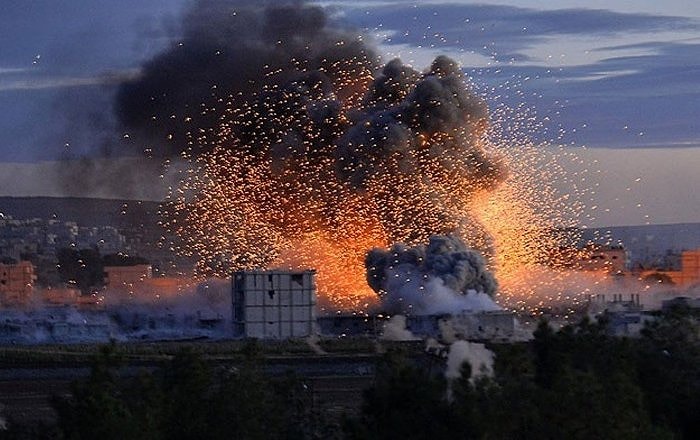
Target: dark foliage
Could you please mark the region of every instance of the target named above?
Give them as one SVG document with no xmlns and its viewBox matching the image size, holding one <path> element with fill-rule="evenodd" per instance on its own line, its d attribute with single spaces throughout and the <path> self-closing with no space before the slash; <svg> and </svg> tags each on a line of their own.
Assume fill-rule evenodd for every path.
<svg viewBox="0 0 700 440">
<path fill-rule="evenodd" d="M 608 336 L 605 321 L 594 323 L 586 320 L 555 332 L 544 322 L 539 326 L 531 343 L 495 345 L 496 359 L 494 378 L 462 379 L 450 383 L 404 362 L 389 358 L 379 370 L 376 384 L 365 394 L 365 403 L 361 417 L 347 421 L 345 432 L 349 438 L 415 439 L 434 438 L 493 439 L 687 439 L 700 438 L 697 410 L 700 406 L 700 353 L 697 318 L 683 312 L 664 315 L 646 329 L 641 339 L 627 339 Z M 470 366 L 465 364 L 462 378 L 469 378 Z"/>
<path fill-rule="evenodd" d="M 165 368 L 152 372 L 144 372 L 136 378 L 120 378 L 119 373 L 120 360 L 115 345 L 104 348 L 93 364 L 91 376 L 85 381 L 74 384 L 70 398 L 55 399 L 54 405 L 59 417 L 59 427 L 64 439 L 299 439 L 328 438 L 329 428 L 313 409 L 310 392 L 301 381 L 292 376 L 273 379 L 262 376 L 256 360 L 252 358 L 241 368 L 214 368 L 199 356 L 189 352 L 183 352 L 172 359 Z"/>
<path fill-rule="evenodd" d="M 312 393 L 301 380 L 292 376 L 272 378 L 261 374 L 259 345 L 250 343 L 245 364 L 236 368 L 216 367 L 188 351 L 173 358 L 164 368 L 128 378 L 119 377 L 120 361 L 116 345 L 105 347 L 95 361 L 90 378 L 73 386 L 71 398 L 56 399 L 54 404 L 59 416 L 58 433 L 48 429 L 17 427 L 0 434 L 2 438 L 128 439 L 403 439 L 691 439 L 700 438 L 697 410 L 700 406 L 700 344 L 698 317 L 687 310 L 679 309 L 664 314 L 645 329 L 641 338 L 629 339 L 608 336 L 605 322 L 592 323 L 586 320 L 554 332 L 545 322 L 538 327 L 533 342 L 493 345 L 496 356 L 493 377 L 470 379 L 471 366 L 464 364 L 462 378 L 448 382 L 435 363 L 421 363 L 399 351 L 390 351 L 378 365 L 374 385 L 364 393 L 361 414 L 345 416 L 342 426 L 332 424 L 326 414 L 314 407 Z"/>
</svg>

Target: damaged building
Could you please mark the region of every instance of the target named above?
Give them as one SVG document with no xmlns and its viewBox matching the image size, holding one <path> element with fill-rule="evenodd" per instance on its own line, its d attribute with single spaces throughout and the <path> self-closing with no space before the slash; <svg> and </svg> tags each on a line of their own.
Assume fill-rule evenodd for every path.
<svg viewBox="0 0 700 440">
<path fill-rule="evenodd" d="M 236 271 L 232 277 L 232 299 L 233 303 L 232 322 L 234 336 L 267 339 L 281 339 L 305 337 L 316 333 L 316 272 L 312 270 L 298 271 L 286 271 L 282 270 L 258 271 Z"/>
</svg>

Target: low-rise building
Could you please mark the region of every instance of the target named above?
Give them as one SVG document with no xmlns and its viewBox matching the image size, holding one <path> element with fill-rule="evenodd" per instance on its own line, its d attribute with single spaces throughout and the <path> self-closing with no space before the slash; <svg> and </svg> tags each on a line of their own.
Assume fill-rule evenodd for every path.
<svg viewBox="0 0 700 440">
<path fill-rule="evenodd" d="M 104 266 L 104 272 L 105 276 L 104 280 L 106 289 L 111 290 L 116 290 L 132 292 L 148 279 L 152 278 L 152 269 L 150 265 L 142 264 L 141 265 L 125 266 Z"/>
<path fill-rule="evenodd" d="M 33 292 L 36 277 L 34 267 L 30 262 L 26 261 L 22 261 L 16 264 L 0 264 L 0 301 L 5 305 L 18 305 L 25 304 L 30 298 Z"/>
<path fill-rule="evenodd" d="M 682 251 L 680 258 L 680 268 L 677 270 L 665 270 L 649 269 L 645 270 L 640 273 L 640 279 L 648 281 L 669 282 L 678 286 L 685 287 L 700 284 L 700 249 Z"/>
<path fill-rule="evenodd" d="M 587 271 L 604 271 L 613 274 L 621 274 L 625 272 L 628 266 L 628 255 L 623 246 L 601 245 L 588 245 L 582 251 L 579 258 L 575 263 L 576 268 Z"/>
</svg>

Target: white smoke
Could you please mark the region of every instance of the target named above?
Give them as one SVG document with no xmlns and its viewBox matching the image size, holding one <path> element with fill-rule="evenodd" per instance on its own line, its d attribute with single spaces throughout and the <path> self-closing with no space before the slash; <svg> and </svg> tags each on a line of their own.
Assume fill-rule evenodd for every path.
<svg viewBox="0 0 700 440">
<path fill-rule="evenodd" d="M 448 400 L 452 400 L 452 385 L 454 381 L 462 377 L 462 368 L 465 363 L 468 363 L 471 371 L 469 379 L 472 384 L 477 378 L 484 377 L 493 377 L 494 353 L 485 348 L 484 344 L 470 342 L 462 340 L 458 340 L 450 345 L 447 361 L 445 376 L 447 380 L 447 396 Z"/>
<path fill-rule="evenodd" d="M 474 290 L 469 290 L 465 293 L 459 293 L 445 285 L 442 278 L 421 274 L 411 267 L 400 266 L 392 269 L 387 269 L 387 281 L 385 287 L 386 291 L 383 302 L 396 312 L 418 315 L 452 314 L 470 311 L 488 311 L 501 310 L 500 306 L 488 295 Z"/>
<path fill-rule="evenodd" d="M 169 340 L 202 338 L 223 339 L 231 336 L 230 320 L 231 312 L 230 290 L 229 283 L 223 280 L 211 280 L 205 283 L 163 296 L 157 293 L 141 292 L 136 294 L 114 291 L 105 291 L 103 300 L 97 305 L 80 308 L 68 305 L 61 306 L 41 304 L 36 300 L 26 309 L 5 310 L 3 320 L 0 324 L 0 343 L 23 343 L 30 344 L 43 343 L 106 342 L 112 339 L 120 341 L 139 340 Z"/>
<path fill-rule="evenodd" d="M 319 341 L 320 343 L 320 338 L 318 334 L 312 334 L 303 340 L 307 343 L 307 344 L 313 351 L 315 353 L 319 355 L 324 355 L 328 353 L 320 346 Z"/>
<path fill-rule="evenodd" d="M 470 342 L 462 340 L 458 340 L 450 345 L 447 361 L 447 368 L 445 372 L 445 377 L 449 380 L 454 380 L 460 378 L 462 374 L 462 367 L 467 361 L 471 368 L 471 374 L 469 379 L 472 381 L 479 377 L 493 377 L 494 353 L 486 348 L 484 344 Z"/>
<path fill-rule="evenodd" d="M 384 325 L 381 339 L 392 341 L 412 341 L 421 339 L 408 330 L 406 326 L 406 317 L 402 315 L 393 315 Z"/>
</svg>

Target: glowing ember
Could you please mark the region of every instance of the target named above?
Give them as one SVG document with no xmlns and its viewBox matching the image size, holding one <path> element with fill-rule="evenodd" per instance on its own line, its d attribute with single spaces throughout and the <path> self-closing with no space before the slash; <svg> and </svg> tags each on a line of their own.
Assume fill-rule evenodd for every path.
<svg viewBox="0 0 700 440">
<path fill-rule="evenodd" d="M 237 269 L 284 267 L 317 269 L 320 303 L 328 310 L 364 311 L 378 300 L 367 284 L 363 258 L 370 249 L 400 242 L 410 245 L 425 243 L 435 234 L 453 234 L 485 253 L 502 286 L 500 301 L 517 308 L 534 293 L 515 282 L 522 272 L 547 261 L 563 246 L 572 242 L 562 228 L 575 219 L 578 207 L 550 184 L 563 170 L 525 137 L 532 119 L 505 114 L 502 108 L 490 115 L 483 99 L 471 90 L 455 62 L 441 56 L 422 74 L 394 59 L 379 70 L 374 56 L 361 41 L 320 25 L 313 29 L 279 28 L 270 20 L 253 44 L 241 43 L 248 52 L 268 47 L 259 56 L 269 60 L 258 75 L 241 70 L 246 81 L 221 93 L 218 86 L 209 87 L 209 95 L 196 120 L 207 119 L 208 124 L 194 123 L 188 114 L 190 146 L 180 153 L 191 165 L 166 206 L 165 224 L 185 241 L 181 253 L 198 257 L 197 274 L 224 276 Z M 304 18 L 313 7 L 300 6 Z M 285 7 L 284 14 L 296 13 L 294 7 Z M 192 111 L 189 103 L 178 111 Z M 218 115 L 212 125 L 210 115 Z"/>
</svg>

